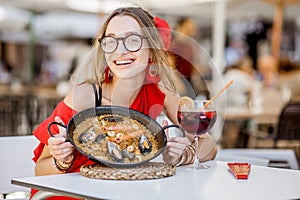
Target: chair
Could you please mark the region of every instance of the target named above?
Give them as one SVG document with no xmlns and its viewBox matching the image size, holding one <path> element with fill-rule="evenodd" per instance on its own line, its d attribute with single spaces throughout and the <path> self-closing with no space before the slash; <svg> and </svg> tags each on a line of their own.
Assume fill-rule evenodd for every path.
<svg viewBox="0 0 300 200">
<path fill-rule="evenodd" d="M 264 140 L 271 139 L 273 142 L 272 148 L 278 148 L 278 142 L 281 140 L 285 140 L 289 142 L 292 141 L 296 140 L 300 140 L 300 123 L 299 125 L 300 117 L 300 101 L 291 101 L 287 103 L 283 107 L 280 113 L 277 124 L 274 126 L 268 126 L 267 129 L 262 131 L 256 130 L 250 133 L 250 137 L 254 138 L 255 142 L 254 147 L 257 147 L 257 141 L 264 139 Z"/>
<path fill-rule="evenodd" d="M 300 119 L 300 100 L 292 100 L 285 104 L 282 109 L 278 118 L 278 122 L 274 127 L 270 126 L 264 131 L 255 131 L 250 133 L 250 138 L 254 140 L 254 145 L 250 147 L 258 148 L 260 147 L 265 148 L 269 146 L 270 148 L 285 149 L 293 149 L 299 159 L 300 153 L 300 123 L 299 125 Z M 258 142 L 263 142 L 263 145 L 258 145 Z"/>
<path fill-rule="evenodd" d="M 300 123 L 299 125 L 300 119 L 300 101 L 291 101 L 286 104 L 282 110 L 279 119 L 277 128 L 277 132 L 274 138 L 274 147 L 278 146 L 276 145 L 278 140 L 300 140 Z"/>
<path fill-rule="evenodd" d="M 13 136 L 3 137 L 5 136 L 0 137 L 0 158 L 1 162 L 0 179 L 0 194 L 3 194 L 4 198 L 8 194 L 16 192 L 29 192 L 30 189 L 14 185 L 11 184 L 11 179 L 14 178 L 25 177 L 30 176 L 34 176 L 34 169 L 35 165 L 32 159 L 33 155 L 33 151 L 38 144 L 38 140 L 32 135 L 25 136 Z"/>
</svg>

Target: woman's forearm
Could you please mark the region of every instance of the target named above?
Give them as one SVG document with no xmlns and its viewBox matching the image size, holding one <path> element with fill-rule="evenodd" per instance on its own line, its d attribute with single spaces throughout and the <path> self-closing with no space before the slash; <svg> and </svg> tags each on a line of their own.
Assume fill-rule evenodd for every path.
<svg viewBox="0 0 300 200">
<path fill-rule="evenodd" d="M 58 170 L 55 166 L 53 161 L 53 157 L 51 156 L 44 158 L 38 160 L 36 164 L 35 171 L 35 175 L 38 176 L 48 175 L 52 174 L 56 174 L 63 173 L 63 172 Z"/>
</svg>

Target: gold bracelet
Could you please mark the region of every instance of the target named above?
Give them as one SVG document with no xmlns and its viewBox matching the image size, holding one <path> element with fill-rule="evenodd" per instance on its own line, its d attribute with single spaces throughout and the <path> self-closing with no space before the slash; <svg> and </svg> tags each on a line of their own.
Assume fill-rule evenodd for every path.
<svg viewBox="0 0 300 200">
<path fill-rule="evenodd" d="M 186 147 L 188 148 L 185 148 L 184 152 L 185 151 L 187 155 L 187 159 L 186 160 L 184 164 L 183 162 L 183 165 L 187 165 L 190 164 L 193 158 L 192 159 L 193 155 L 190 149 L 191 148 Z"/>
<path fill-rule="evenodd" d="M 194 146 L 192 145 L 190 145 L 186 147 L 183 151 L 181 155 L 174 163 L 173 165 L 177 167 L 178 166 L 191 164 L 193 163 L 195 159 L 195 155 L 196 151 Z"/>
<path fill-rule="evenodd" d="M 176 166 L 181 166 L 185 161 L 186 160 L 186 156 L 184 152 L 184 150 L 181 156 L 180 155 L 181 158 L 179 162 L 174 166 L 178 167 Z"/>
<path fill-rule="evenodd" d="M 189 149 L 190 149 L 192 154 L 192 158 L 191 163 L 194 163 L 196 156 L 196 150 L 194 146 L 193 145 L 189 145 Z"/>
<path fill-rule="evenodd" d="M 184 154 L 186 155 L 186 160 L 181 163 L 182 165 L 186 165 L 191 164 L 194 162 L 195 158 L 195 148 L 191 145 L 187 146 L 184 150 Z"/>
<path fill-rule="evenodd" d="M 178 164 L 181 160 L 182 159 L 182 155 L 180 155 L 177 159 L 172 165 L 174 166 L 178 166 Z"/>
</svg>

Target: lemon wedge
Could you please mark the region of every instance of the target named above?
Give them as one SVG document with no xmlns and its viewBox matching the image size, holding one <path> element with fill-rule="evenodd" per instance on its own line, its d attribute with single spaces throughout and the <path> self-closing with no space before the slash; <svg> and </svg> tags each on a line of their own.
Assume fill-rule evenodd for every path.
<svg viewBox="0 0 300 200">
<path fill-rule="evenodd" d="M 179 101 L 179 107 L 182 109 L 188 110 L 192 110 L 194 108 L 194 104 L 193 99 L 187 96 L 184 96 L 180 98 Z"/>
</svg>

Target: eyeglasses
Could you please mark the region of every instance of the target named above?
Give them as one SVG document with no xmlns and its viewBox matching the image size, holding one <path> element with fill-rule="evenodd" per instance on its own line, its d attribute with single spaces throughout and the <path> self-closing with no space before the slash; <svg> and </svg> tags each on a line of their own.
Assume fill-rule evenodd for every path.
<svg viewBox="0 0 300 200">
<path fill-rule="evenodd" d="M 117 49 L 119 44 L 119 40 L 122 40 L 124 45 L 125 49 L 131 52 L 135 52 L 141 49 L 143 43 L 143 39 L 145 39 L 148 37 L 141 35 L 136 34 L 132 34 L 125 37 L 118 37 L 106 36 L 102 38 L 99 38 L 98 41 L 100 44 L 101 49 L 106 53 L 112 53 Z"/>
</svg>

